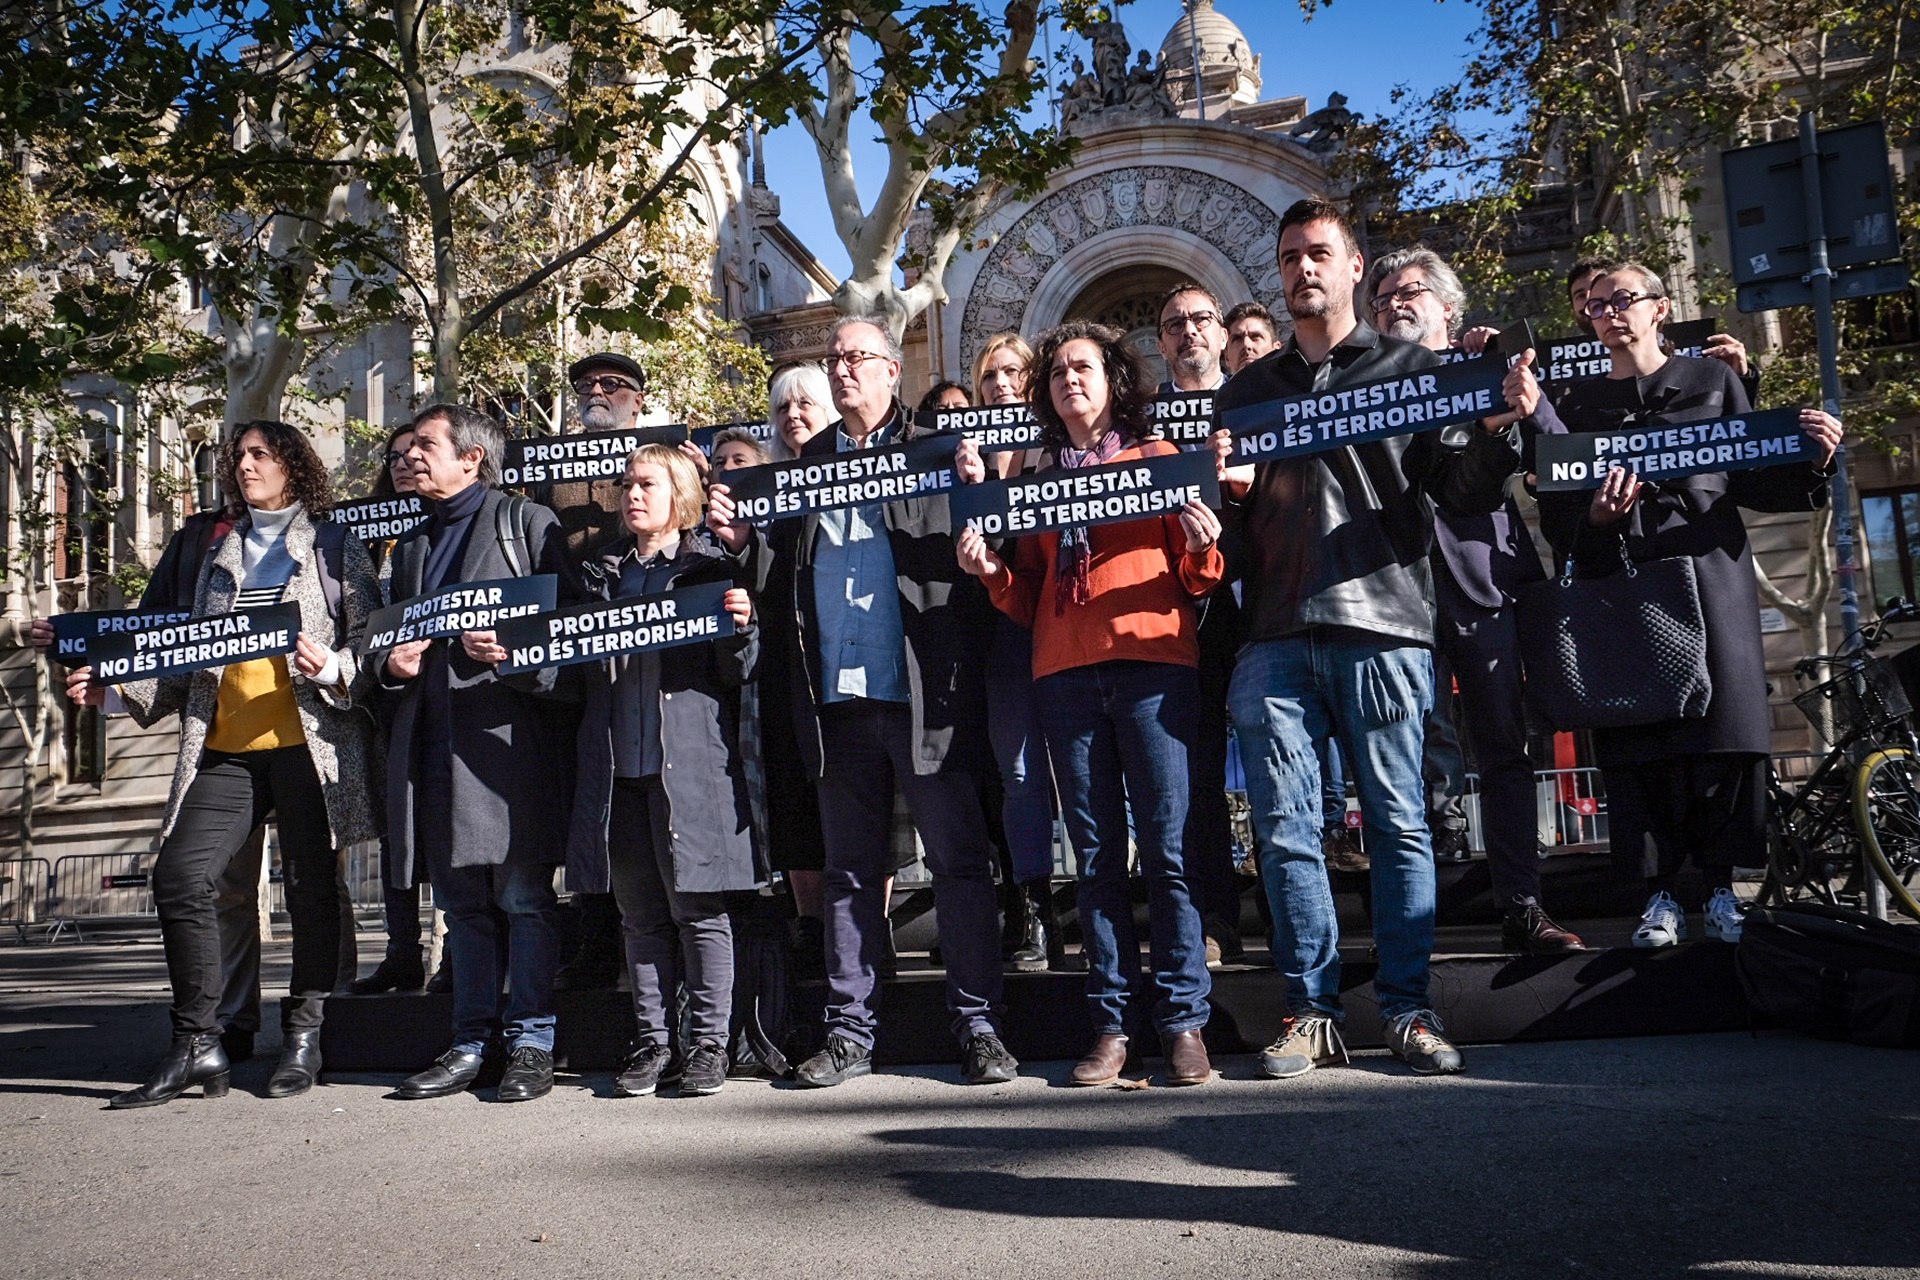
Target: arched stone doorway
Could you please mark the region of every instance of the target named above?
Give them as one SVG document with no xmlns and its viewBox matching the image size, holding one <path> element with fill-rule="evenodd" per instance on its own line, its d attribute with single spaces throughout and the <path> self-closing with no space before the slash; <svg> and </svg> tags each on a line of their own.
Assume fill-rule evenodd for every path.
<svg viewBox="0 0 1920 1280">
<path fill-rule="evenodd" d="M 1066 307 L 1063 319 L 1088 319 L 1124 331 L 1131 346 L 1152 371 L 1155 381 L 1166 380 L 1167 374 L 1157 343 L 1158 301 L 1171 289 L 1191 278 L 1187 272 L 1175 266 L 1142 263 L 1111 270 L 1093 281 Z"/>
</svg>

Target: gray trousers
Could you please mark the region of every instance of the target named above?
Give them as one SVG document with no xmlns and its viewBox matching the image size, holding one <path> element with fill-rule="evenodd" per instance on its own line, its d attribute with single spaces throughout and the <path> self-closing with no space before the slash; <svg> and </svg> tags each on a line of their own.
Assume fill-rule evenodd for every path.
<svg viewBox="0 0 1920 1280">
<path fill-rule="evenodd" d="M 705 1041 L 727 1045 L 733 988 L 733 948 L 730 922 L 721 892 L 682 892 L 674 886 L 666 797 L 657 776 L 643 779 L 615 779 L 609 822 L 609 848 L 612 889 L 620 911 L 639 1044 L 667 1045 L 674 1039 L 672 1010 L 678 988 L 685 984 L 688 1017 L 686 1049 Z"/>
</svg>

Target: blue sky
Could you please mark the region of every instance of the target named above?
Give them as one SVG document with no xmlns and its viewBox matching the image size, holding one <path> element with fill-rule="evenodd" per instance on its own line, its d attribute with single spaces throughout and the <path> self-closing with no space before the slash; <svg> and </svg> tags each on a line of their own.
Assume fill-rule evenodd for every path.
<svg viewBox="0 0 1920 1280">
<path fill-rule="evenodd" d="M 1468 40 L 1478 24 L 1478 7 L 1455 0 L 1338 0 L 1306 20 L 1293 0 L 1216 0 L 1216 10 L 1242 28 L 1253 51 L 1262 55 L 1263 98 L 1304 95 L 1314 109 L 1325 104 L 1331 91 L 1346 94 L 1349 108 L 1365 114 L 1384 114 L 1390 109 L 1389 95 L 1398 82 L 1429 89 L 1454 75 L 1464 59 Z M 831 226 L 812 142 L 795 126 L 771 133 L 765 152 L 770 187 L 780 195 L 783 219 L 831 270 L 844 275 L 850 264 Z M 1122 8 L 1121 18 L 1135 49 L 1155 49 L 1184 10 L 1180 0 L 1139 0 Z M 869 145 L 855 156 L 865 197 L 869 199 L 883 160 L 879 148 Z M 1053 52 L 1086 53 L 1086 42 L 1054 32 Z"/>
</svg>

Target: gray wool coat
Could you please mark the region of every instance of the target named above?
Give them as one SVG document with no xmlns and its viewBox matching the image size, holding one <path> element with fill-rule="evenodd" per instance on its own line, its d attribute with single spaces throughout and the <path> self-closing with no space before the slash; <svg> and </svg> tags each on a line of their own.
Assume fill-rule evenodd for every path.
<svg viewBox="0 0 1920 1280">
<path fill-rule="evenodd" d="M 415 801 L 419 788 L 419 735 L 428 679 L 446 681 L 452 794 L 450 866 L 500 866 L 511 860 L 558 864 L 565 860 L 577 720 L 576 687 L 555 668 L 502 678 L 492 666 L 472 661 L 456 639 L 434 641 L 445 648 L 445 660 L 428 665 L 418 677 L 400 681 L 376 668 L 389 735 L 387 753 L 388 880 L 400 888 L 424 879 L 426 850 L 417 848 Z M 495 512 L 505 495 L 490 490 L 475 515 L 460 563 L 445 585 L 510 577 L 512 567 L 499 543 Z M 565 557 L 565 544 L 553 511 L 530 502 L 526 509 L 529 573 L 559 576 L 558 599 L 563 605 L 578 597 L 578 573 Z M 397 541 L 391 556 L 391 596 L 396 602 L 420 594 L 433 525 L 429 522 Z"/>
<path fill-rule="evenodd" d="M 766 879 L 758 854 L 740 737 L 740 692 L 755 673 L 759 653 L 757 624 L 720 639 L 661 651 L 658 702 L 663 787 L 668 805 L 673 888 L 684 894 L 753 889 Z M 611 727 L 614 661 L 580 665 L 583 695 L 576 770 L 576 790 L 567 862 L 569 887 L 581 892 L 610 891 L 609 831 L 615 767 Z M 688 536 L 674 559 L 670 590 L 715 582 L 738 583 L 743 572 L 733 558 L 698 536 Z M 605 598 L 616 597 L 623 559 L 633 550 L 634 538 L 627 534 L 588 561 L 583 570 L 588 593 Z"/>
<path fill-rule="evenodd" d="M 372 562 L 360 540 L 348 535 L 343 541 L 340 571 L 341 613 L 335 617 L 322 588 L 314 523 L 303 509 L 290 521 L 284 544 L 295 565 L 282 599 L 300 606 L 302 632 L 333 649 L 344 677 L 340 686 L 324 688 L 296 675 L 293 686 L 301 724 L 325 800 L 332 844 L 338 847 L 379 837 L 382 828 L 373 789 L 380 774 L 375 723 L 364 698 L 369 688 L 356 650 L 371 612 L 381 604 Z M 159 840 L 164 840 L 174 828 L 184 797 L 195 778 L 215 712 L 224 666 L 185 674 L 123 684 L 119 690 L 135 720 L 147 727 L 178 711 L 182 717 L 180 749 Z M 194 592 L 194 615 L 209 616 L 230 612 L 239 591 L 244 540 L 252 520 L 245 513 L 205 560 Z"/>
</svg>

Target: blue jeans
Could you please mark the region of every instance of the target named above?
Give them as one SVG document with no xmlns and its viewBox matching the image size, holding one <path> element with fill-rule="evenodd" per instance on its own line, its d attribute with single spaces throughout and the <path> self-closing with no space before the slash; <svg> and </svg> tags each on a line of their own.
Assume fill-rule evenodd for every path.
<svg viewBox="0 0 1920 1280">
<path fill-rule="evenodd" d="M 1128 808 L 1136 824 L 1139 871 L 1147 886 L 1153 978 L 1158 994 L 1153 1020 L 1158 1030 L 1169 1035 L 1203 1026 L 1210 1016 L 1210 983 L 1201 918 L 1195 906 L 1183 858 L 1183 835 L 1189 800 L 1188 756 L 1197 733 L 1198 683 L 1192 668 L 1153 662 L 1108 661 L 1051 674 L 1033 682 L 1067 829 L 1078 858 L 1077 902 L 1088 966 L 1087 997 L 1095 1034 L 1123 1033 L 1125 1008 L 1139 956 L 1128 876 Z"/>
<path fill-rule="evenodd" d="M 990 742 L 1002 783 L 1002 826 L 1012 862 L 1012 880 L 1019 885 L 1050 878 L 1053 868 L 1053 788 L 1032 687 L 1032 633 L 1004 615 L 998 615 L 986 674 L 987 722 Z"/>
<path fill-rule="evenodd" d="M 431 879 L 436 902 L 444 911 L 453 966 L 454 1028 L 452 1050 L 479 1054 L 497 1025 L 509 1049 L 531 1047 L 553 1051 L 556 1018 L 553 983 L 560 950 L 559 912 L 553 886 L 554 867 L 542 863 L 514 862 L 497 866 L 452 867 L 444 857 L 431 866 Z M 510 989 L 502 996 L 502 977 Z"/>
<path fill-rule="evenodd" d="M 1335 908 L 1321 850 L 1322 801 L 1318 741 L 1332 733 L 1356 787 L 1371 870 L 1374 933 L 1379 959 L 1375 987 L 1383 1018 L 1427 1007 L 1435 902 L 1434 865 L 1422 777 L 1424 722 L 1434 696 L 1431 650 L 1353 631 L 1322 629 L 1301 636 L 1251 643 L 1241 652 L 1230 691 L 1230 706 L 1243 754 L 1261 871 L 1274 919 L 1274 962 L 1287 981 L 1290 1006 L 1296 1014 L 1311 1010 L 1340 1017 L 1338 935 Z"/>
</svg>

